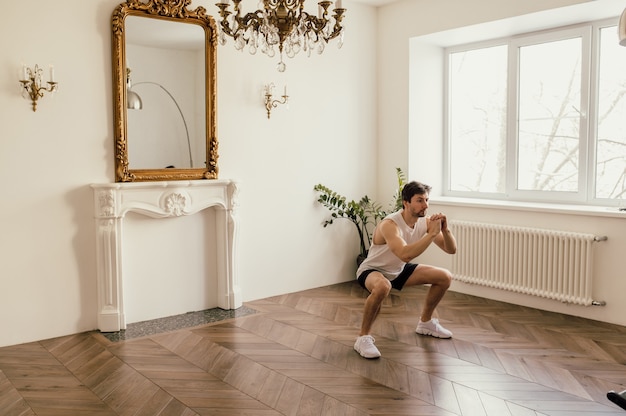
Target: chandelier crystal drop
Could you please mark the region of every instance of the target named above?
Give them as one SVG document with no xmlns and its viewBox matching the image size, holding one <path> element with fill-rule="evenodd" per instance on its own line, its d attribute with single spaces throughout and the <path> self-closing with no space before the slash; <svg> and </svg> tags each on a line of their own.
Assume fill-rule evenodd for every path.
<svg viewBox="0 0 626 416">
<path fill-rule="evenodd" d="M 216 5 L 219 9 L 220 17 L 218 39 L 221 45 L 225 45 L 228 35 L 234 39 L 234 45 L 237 50 L 243 50 L 247 45 L 249 53 L 254 54 L 259 50 L 270 57 L 276 56 L 276 46 L 280 57 L 277 69 L 282 72 L 287 68 L 283 60 L 283 54 L 291 58 L 303 50 L 309 57 L 314 50 L 319 54 L 323 53 L 325 46 L 330 40 L 337 38 L 339 49 L 343 44 L 344 28 L 341 23 L 346 9 L 342 7 L 342 0 L 336 0 L 331 18 L 329 11 L 332 1 L 318 1 L 318 17 L 304 11 L 304 0 L 262 0 L 259 4 L 259 10 L 243 14 L 240 7 L 241 0 L 232 0 L 233 10 L 229 10 L 231 0 L 220 0 Z"/>
</svg>

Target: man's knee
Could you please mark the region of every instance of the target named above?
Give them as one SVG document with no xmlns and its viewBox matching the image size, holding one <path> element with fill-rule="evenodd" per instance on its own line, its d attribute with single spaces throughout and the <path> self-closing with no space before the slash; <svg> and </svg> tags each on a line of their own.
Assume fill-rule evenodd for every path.
<svg viewBox="0 0 626 416">
<path fill-rule="evenodd" d="M 380 298 L 384 298 L 388 296 L 391 290 L 392 286 L 390 281 L 385 278 L 377 279 L 375 283 L 373 284 L 370 292 L 373 295 Z"/>
<path fill-rule="evenodd" d="M 440 284 L 442 287 L 446 288 L 446 289 L 450 287 L 452 280 L 452 274 L 449 270 L 445 269 L 441 269 Z"/>
<path fill-rule="evenodd" d="M 450 271 L 446 269 L 442 268 L 434 268 L 431 275 L 431 279 L 430 283 L 437 286 L 442 289 L 446 290 L 450 287 L 452 280 L 452 275 Z"/>
</svg>

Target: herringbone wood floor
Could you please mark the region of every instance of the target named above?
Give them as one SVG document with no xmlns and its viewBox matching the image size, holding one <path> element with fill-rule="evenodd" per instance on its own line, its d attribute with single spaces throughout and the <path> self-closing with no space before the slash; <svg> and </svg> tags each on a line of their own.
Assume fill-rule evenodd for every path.
<svg viewBox="0 0 626 416">
<path fill-rule="evenodd" d="M 26 415 L 53 416 L 90 415 L 229 415 L 444 415 L 533 416 L 626 415 L 606 399 L 606 391 L 626 389 L 626 328 L 448 292 L 437 310 L 441 322 L 455 333 L 452 340 L 442 340 L 416 335 L 413 331 L 426 288 L 416 287 L 393 293 L 388 299 L 373 330 L 383 357 L 376 360 L 364 360 L 352 350 L 366 294 L 354 281 L 247 303 L 257 314 L 173 332 L 113 343 L 95 331 L 0 349 L 0 412 L 1 416 Z"/>
</svg>

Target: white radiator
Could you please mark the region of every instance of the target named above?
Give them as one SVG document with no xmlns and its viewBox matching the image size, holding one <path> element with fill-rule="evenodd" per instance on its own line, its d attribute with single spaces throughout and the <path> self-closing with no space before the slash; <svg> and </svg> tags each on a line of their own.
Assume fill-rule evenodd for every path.
<svg viewBox="0 0 626 416">
<path fill-rule="evenodd" d="M 604 304 L 592 300 L 593 241 L 606 240 L 606 237 L 597 237 L 591 234 L 574 233 L 542 229 L 457 221 L 450 221 L 450 226 L 457 240 L 457 252 L 454 256 L 451 270 L 455 279 L 466 283 L 477 284 L 581 305 Z"/>
</svg>

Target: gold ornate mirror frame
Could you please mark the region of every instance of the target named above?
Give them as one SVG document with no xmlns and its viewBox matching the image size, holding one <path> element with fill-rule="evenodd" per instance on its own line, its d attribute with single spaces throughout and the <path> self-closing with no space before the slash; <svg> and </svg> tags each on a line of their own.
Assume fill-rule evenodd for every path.
<svg viewBox="0 0 626 416">
<path fill-rule="evenodd" d="M 115 161 L 115 182 L 208 179 L 217 179 L 218 173 L 217 158 L 218 142 L 216 136 L 216 61 L 217 31 L 214 19 L 206 13 L 206 9 L 200 6 L 194 10 L 188 10 L 191 0 L 128 0 L 116 8 L 112 15 L 112 49 Z M 204 29 L 205 37 L 205 65 L 206 163 L 204 168 L 190 168 L 180 169 L 174 168 L 134 169 L 129 165 L 127 115 L 127 67 L 125 29 L 125 21 L 128 16 L 137 16 L 198 25 Z"/>
</svg>

